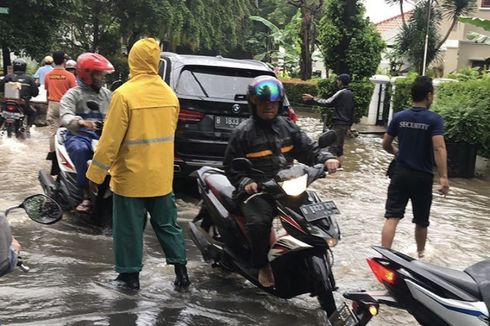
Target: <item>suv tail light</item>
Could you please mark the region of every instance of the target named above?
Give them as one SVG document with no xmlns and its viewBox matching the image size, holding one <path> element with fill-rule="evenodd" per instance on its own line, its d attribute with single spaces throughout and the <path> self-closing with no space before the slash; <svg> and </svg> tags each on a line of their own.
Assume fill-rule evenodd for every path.
<svg viewBox="0 0 490 326">
<path fill-rule="evenodd" d="M 188 122 L 200 122 L 203 118 L 205 114 L 202 112 L 194 111 L 183 109 L 181 109 L 179 115 L 179 121 L 190 123 Z"/>
<path fill-rule="evenodd" d="M 297 115 L 294 110 L 292 106 L 288 106 L 287 113 L 288 116 L 293 123 L 296 123 L 298 118 Z"/>
<path fill-rule="evenodd" d="M 370 267 L 380 283 L 386 283 L 392 285 L 394 285 L 396 281 L 396 272 L 385 266 L 373 258 L 368 258 L 367 261 Z"/>
</svg>

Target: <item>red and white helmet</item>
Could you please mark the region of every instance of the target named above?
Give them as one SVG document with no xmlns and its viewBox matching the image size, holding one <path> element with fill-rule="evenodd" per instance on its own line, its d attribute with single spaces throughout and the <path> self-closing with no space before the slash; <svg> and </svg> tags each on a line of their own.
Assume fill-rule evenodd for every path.
<svg viewBox="0 0 490 326">
<path fill-rule="evenodd" d="M 83 83 L 91 87 L 93 83 L 92 72 L 103 72 L 110 73 L 114 72 L 114 68 L 110 61 L 103 56 L 97 53 L 82 53 L 77 59 L 77 72 L 78 76 Z"/>
</svg>

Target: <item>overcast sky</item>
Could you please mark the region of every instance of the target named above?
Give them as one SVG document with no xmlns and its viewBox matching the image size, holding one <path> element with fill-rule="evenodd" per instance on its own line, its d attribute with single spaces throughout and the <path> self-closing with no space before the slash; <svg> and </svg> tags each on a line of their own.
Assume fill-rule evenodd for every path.
<svg viewBox="0 0 490 326">
<path fill-rule="evenodd" d="M 394 5 L 390 6 L 386 4 L 385 0 L 364 0 L 365 6 L 366 6 L 367 16 L 369 16 L 372 22 L 376 23 L 383 20 L 400 14 L 400 10 L 398 5 Z M 412 6 L 408 4 L 404 0 L 404 11 L 412 9 Z"/>
</svg>

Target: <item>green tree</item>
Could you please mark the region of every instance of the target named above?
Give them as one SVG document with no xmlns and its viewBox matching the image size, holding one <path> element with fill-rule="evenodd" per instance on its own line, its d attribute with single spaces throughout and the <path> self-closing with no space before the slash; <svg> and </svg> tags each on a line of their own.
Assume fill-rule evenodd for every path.
<svg viewBox="0 0 490 326">
<path fill-rule="evenodd" d="M 425 38 L 427 30 L 427 25 L 429 25 L 428 36 L 427 65 L 439 56 L 437 55 L 441 47 L 446 41 L 457 22 L 459 17 L 463 15 L 467 15 L 475 10 L 477 0 L 425 0 L 417 2 L 412 16 L 408 23 L 405 21 L 403 9 L 403 0 L 384 0 L 388 3 L 400 3 L 400 10 L 403 20 L 403 26 L 401 31 L 397 38 L 398 40 L 396 46 L 399 54 L 403 54 L 419 73 L 422 73 L 423 65 Z M 446 31 L 440 30 L 441 21 L 444 18 L 450 21 L 450 25 Z M 427 24 L 428 12 L 429 5 L 431 8 L 431 18 L 429 24 Z"/>
<path fill-rule="evenodd" d="M 3 1 L 2 6 L 9 8 L 9 14 L 5 15 L 1 15 L 0 24 L 0 44 L 2 48 L 4 73 L 6 73 L 7 66 L 11 64 L 9 54 L 11 51 L 22 52 L 35 58 L 40 58 L 49 53 L 56 38 L 55 32 L 62 19 L 72 7 L 71 0 L 45 0 L 41 1 L 33 0 L 16 0 L 14 1 Z"/>
<path fill-rule="evenodd" d="M 365 9 L 360 0 L 331 0 L 326 7 L 325 13 L 320 22 L 320 29 L 319 42 L 321 51 L 323 55 L 326 68 L 333 70 L 336 74 L 345 73 L 351 74 L 356 79 L 360 79 L 372 76 L 376 71 L 381 59 L 381 53 L 385 46 L 385 44 L 369 19 L 364 17 Z"/>
<path fill-rule="evenodd" d="M 312 57 L 315 47 L 317 36 L 316 22 L 323 10 L 324 2 L 323 0 L 288 0 L 288 3 L 296 7 L 300 10 L 301 14 L 300 41 L 301 50 L 300 59 L 300 67 L 301 79 L 304 80 L 311 79 L 312 73 L 312 65 L 313 61 Z"/>
<path fill-rule="evenodd" d="M 427 58 L 427 65 L 434 60 L 438 56 L 439 50 L 437 47 L 441 39 L 438 33 L 439 28 L 439 24 L 441 20 L 441 13 L 438 7 L 434 6 L 430 7 L 432 17 L 429 23 L 429 28 L 427 34 L 427 19 L 429 6 L 428 5 L 430 0 L 425 0 L 417 4 L 410 19 L 397 36 L 395 46 L 398 53 L 403 55 L 419 74 L 423 74 L 423 63 L 424 59 L 426 34 L 428 35 Z"/>
</svg>

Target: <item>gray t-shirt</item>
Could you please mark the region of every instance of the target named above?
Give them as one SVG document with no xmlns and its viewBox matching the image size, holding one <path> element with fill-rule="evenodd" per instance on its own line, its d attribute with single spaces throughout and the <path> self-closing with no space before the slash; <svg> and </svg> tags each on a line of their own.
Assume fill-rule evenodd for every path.
<svg viewBox="0 0 490 326">
<path fill-rule="evenodd" d="M 4 215 L 0 212 L 0 276 L 2 276 L 13 271 L 17 261 L 17 256 L 15 252 L 11 247 L 12 239 L 10 228 L 6 219 Z"/>
</svg>

